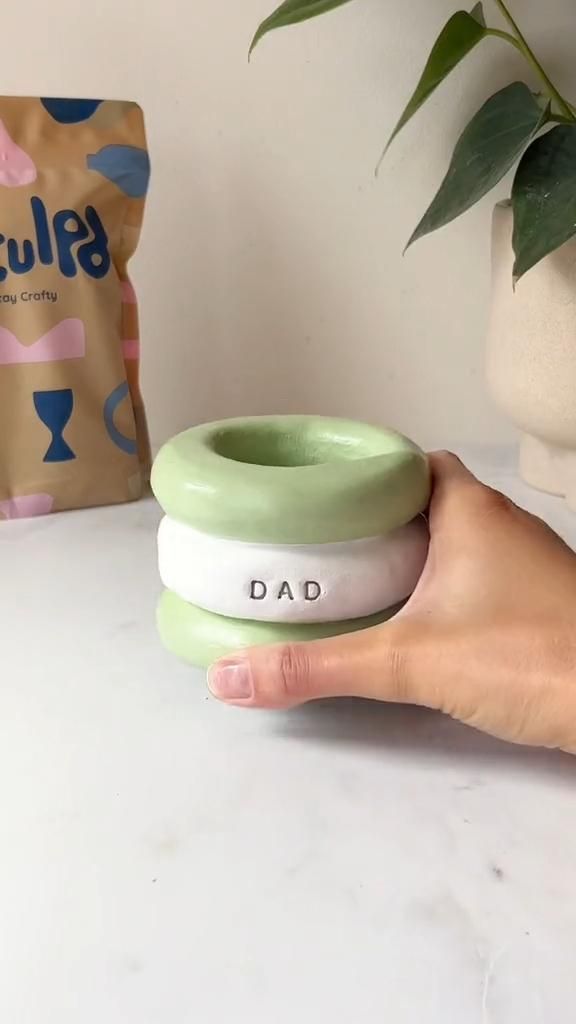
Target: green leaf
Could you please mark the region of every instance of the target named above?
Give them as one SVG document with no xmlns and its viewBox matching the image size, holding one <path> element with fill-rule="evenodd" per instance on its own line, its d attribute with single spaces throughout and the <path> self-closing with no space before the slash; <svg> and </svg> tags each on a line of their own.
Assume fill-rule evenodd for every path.
<svg viewBox="0 0 576 1024">
<path fill-rule="evenodd" d="M 549 117 L 549 106 L 544 107 L 525 84 L 517 82 L 504 88 L 489 99 L 474 116 L 458 140 L 448 171 L 437 194 L 409 240 L 408 246 L 421 237 L 445 225 L 466 211 L 495 186 L 515 163 L 529 142 Z"/>
<path fill-rule="evenodd" d="M 534 141 L 523 156 L 513 183 L 512 198 L 514 217 L 513 245 L 515 254 L 514 279 L 518 280 L 541 260 L 576 235 L 576 124 L 560 125 Z"/>
<path fill-rule="evenodd" d="M 433 47 L 423 72 L 415 90 L 394 129 L 383 152 L 385 153 L 396 136 L 447 76 L 480 41 L 488 35 L 484 18 L 482 3 L 477 3 L 470 13 L 462 10 L 454 14 L 444 26 Z"/>
<path fill-rule="evenodd" d="M 351 0 L 285 0 L 270 16 L 261 23 L 255 34 L 250 47 L 249 57 L 263 36 L 272 30 L 301 22 L 326 13 L 350 1 Z"/>
</svg>

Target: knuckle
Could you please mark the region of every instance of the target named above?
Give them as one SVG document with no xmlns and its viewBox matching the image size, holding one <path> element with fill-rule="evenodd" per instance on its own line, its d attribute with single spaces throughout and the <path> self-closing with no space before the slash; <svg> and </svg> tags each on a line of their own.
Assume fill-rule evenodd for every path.
<svg viewBox="0 0 576 1024">
<path fill-rule="evenodd" d="M 387 656 L 386 674 L 388 682 L 389 699 L 396 703 L 405 704 L 418 703 L 416 696 L 417 686 L 415 682 L 415 677 L 413 661 L 414 646 L 410 633 L 404 635 L 405 631 L 401 628 L 401 623 L 398 623 L 393 641 L 390 645 Z"/>
<path fill-rule="evenodd" d="M 410 620 L 405 622 L 399 617 L 389 649 L 386 668 L 388 681 L 388 693 L 387 698 L 395 703 L 414 705 L 439 709 L 442 701 L 443 677 L 439 650 L 437 627 L 428 622 L 428 613 L 422 607 Z"/>
<path fill-rule="evenodd" d="M 409 684 L 409 677 L 407 669 L 407 660 L 405 652 L 398 648 L 395 648 L 390 652 L 388 669 L 390 682 L 391 695 L 396 703 L 406 704 L 412 702 L 412 688 Z"/>
<path fill-rule="evenodd" d="M 479 512 L 487 516 L 506 515 L 510 514 L 515 508 L 514 504 L 506 495 L 494 488 L 481 484 L 475 489 L 474 501 Z"/>
<path fill-rule="evenodd" d="M 303 644 L 287 644 L 280 647 L 276 654 L 276 670 L 274 674 L 277 685 L 279 698 L 286 703 L 294 703 L 306 699 L 311 693 L 311 683 L 312 677 L 309 659 Z"/>
</svg>

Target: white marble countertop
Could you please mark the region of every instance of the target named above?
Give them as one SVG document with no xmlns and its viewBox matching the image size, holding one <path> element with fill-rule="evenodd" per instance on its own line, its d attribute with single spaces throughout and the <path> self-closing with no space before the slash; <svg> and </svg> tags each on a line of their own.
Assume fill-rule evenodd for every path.
<svg viewBox="0 0 576 1024">
<path fill-rule="evenodd" d="M 208 698 L 202 675 L 171 659 L 159 646 L 152 623 L 157 592 L 154 531 L 159 515 L 152 502 L 0 526 L 0 677 L 0 1019 L 3 1024 L 392 1024 L 558 1024 L 576 1015 L 576 762 L 566 756 L 506 747 L 427 711 L 336 701 L 282 714 L 229 709 Z M 470 456 L 481 474 L 545 517 L 576 546 L 576 520 L 559 501 L 535 495 L 516 481 L 506 459 L 487 452 Z"/>
</svg>

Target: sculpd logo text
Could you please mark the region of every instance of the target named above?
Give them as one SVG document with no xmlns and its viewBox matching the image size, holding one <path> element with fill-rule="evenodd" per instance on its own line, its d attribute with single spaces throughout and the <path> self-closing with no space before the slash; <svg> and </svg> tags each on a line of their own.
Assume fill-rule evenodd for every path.
<svg viewBox="0 0 576 1024">
<path fill-rule="evenodd" d="M 108 273 L 111 263 L 107 234 L 95 207 L 87 205 L 82 216 L 72 209 L 59 210 L 50 218 L 44 203 L 40 198 L 35 196 L 30 199 L 32 223 L 31 237 L 20 240 L 0 234 L 0 283 L 6 280 L 10 272 L 17 275 L 27 274 L 39 264 L 48 267 L 56 262 L 62 275 L 67 278 L 74 278 L 80 269 L 94 279 L 101 279 Z"/>
</svg>

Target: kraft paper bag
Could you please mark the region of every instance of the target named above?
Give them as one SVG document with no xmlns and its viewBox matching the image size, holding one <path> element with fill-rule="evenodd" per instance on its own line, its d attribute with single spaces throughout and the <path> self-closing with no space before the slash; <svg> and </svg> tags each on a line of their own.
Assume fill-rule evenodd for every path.
<svg viewBox="0 0 576 1024">
<path fill-rule="evenodd" d="M 138 382 L 140 345 L 136 299 L 126 267 L 138 244 L 149 177 L 149 164 L 142 111 L 134 102 L 4 97 L 0 99 L 0 521 L 68 509 L 130 501 L 141 497 L 149 476 L 150 453 L 145 416 Z"/>
</svg>

